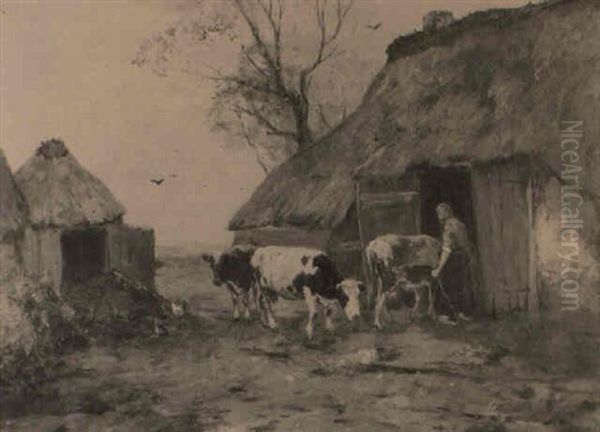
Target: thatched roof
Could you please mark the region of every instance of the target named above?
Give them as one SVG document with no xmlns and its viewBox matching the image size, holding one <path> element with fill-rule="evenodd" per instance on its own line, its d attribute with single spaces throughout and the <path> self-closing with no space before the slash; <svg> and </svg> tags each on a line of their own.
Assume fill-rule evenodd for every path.
<svg viewBox="0 0 600 432">
<path fill-rule="evenodd" d="M 15 232 L 22 228 L 26 222 L 27 218 L 27 214 L 25 201 L 16 184 L 12 173 L 2 150 L 0 148 L 0 241 L 8 234 Z"/>
<path fill-rule="evenodd" d="M 103 183 L 83 167 L 68 150 L 62 141 L 53 139 L 42 143 L 36 152 L 15 174 L 16 181 L 23 193 L 29 207 L 31 223 L 36 227 L 72 227 L 80 225 L 99 224 L 115 221 L 123 215 L 125 210 Z"/>
<path fill-rule="evenodd" d="M 387 49 L 390 57 L 387 65 L 375 78 L 358 109 L 336 129 L 310 149 L 290 159 L 271 174 L 232 219 L 230 229 L 237 230 L 270 225 L 301 225 L 307 227 L 331 228 L 343 220 L 354 202 L 355 176 L 400 176 L 410 167 L 423 163 L 442 164 L 455 162 L 478 163 L 523 154 L 539 156 L 558 172 L 560 161 L 560 138 L 561 120 L 584 120 L 585 139 L 583 143 L 586 161 L 600 161 L 600 148 L 593 144 L 600 140 L 600 32 L 600 3 L 592 0 L 563 0 L 511 11 L 478 12 L 439 31 L 438 35 L 418 34 L 400 38 Z M 590 165 L 582 180 L 593 190 L 600 190 L 600 173 Z"/>
</svg>

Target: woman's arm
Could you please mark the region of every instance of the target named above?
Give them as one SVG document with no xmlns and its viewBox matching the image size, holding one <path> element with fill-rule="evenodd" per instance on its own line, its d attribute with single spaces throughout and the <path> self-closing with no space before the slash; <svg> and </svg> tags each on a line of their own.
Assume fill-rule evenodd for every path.
<svg viewBox="0 0 600 432">
<path fill-rule="evenodd" d="M 446 263 L 452 251 L 452 239 L 450 231 L 445 226 L 444 228 L 442 248 L 442 253 L 437 267 L 433 270 L 432 270 L 431 274 L 434 278 L 438 277 Z"/>
</svg>

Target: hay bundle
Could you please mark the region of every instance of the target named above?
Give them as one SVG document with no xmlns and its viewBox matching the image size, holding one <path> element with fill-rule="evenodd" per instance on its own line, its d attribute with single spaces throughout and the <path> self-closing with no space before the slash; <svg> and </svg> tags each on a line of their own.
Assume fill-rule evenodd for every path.
<svg viewBox="0 0 600 432">
<path fill-rule="evenodd" d="M 149 335 L 155 332 L 155 322 L 165 320 L 171 317 L 171 304 L 154 290 L 128 278 L 115 271 L 109 274 L 99 275 L 84 282 L 66 284 L 63 288 L 62 293 L 63 299 L 74 309 L 76 325 L 90 337 L 130 338 L 139 335 Z"/>
</svg>

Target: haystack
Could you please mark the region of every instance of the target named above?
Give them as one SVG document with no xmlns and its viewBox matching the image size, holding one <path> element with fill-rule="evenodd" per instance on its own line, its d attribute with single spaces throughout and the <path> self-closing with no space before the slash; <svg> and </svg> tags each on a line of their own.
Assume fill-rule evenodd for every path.
<svg viewBox="0 0 600 432">
<path fill-rule="evenodd" d="M 23 249 L 26 269 L 30 275 L 53 286 L 58 289 L 65 280 L 80 282 L 90 277 L 116 269 L 153 287 L 154 235 L 152 230 L 133 228 L 122 223 L 125 209 L 102 182 L 79 163 L 61 140 L 52 139 L 42 143 L 35 153 L 15 174 L 18 186 L 22 190 L 30 211 L 31 228 L 26 231 Z"/>
<path fill-rule="evenodd" d="M 0 372 L 0 403 L 7 387 L 13 388 L 29 384 L 34 377 L 28 374 L 27 369 L 31 365 L 30 371 L 40 371 L 50 359 L 42 352 L 50 352 L 59 340 L 64 340 L 69 330 L 65 318 L 65 311 L 60 302 L 47 287 L 38 285 L 24 275 L 20 250 L 23 233 L 28 224 L 27 207 L 14 179 L 5 157 L 0 148 Z"/>
<path fill-rule="evenodd" d="M 481 304 L 487 310 L 537 309 L 541 307 L 560 309 L 562 301 L 579 301 L 580 307 L 600 311 L 600 302 L 592 287 L 600 284 L 600 257 L 599 232 L 600 148 L 592 143 L 600 141 L 600 26 L 600 3 L 590 0 L 556 0 L 522 8 L 478 12 L 434 31 L 420 31 L 400 37 L 388 47 L 388 63 L 372 82 L 357 110 L 332 132 L 308 150 L 292 158 L 271 173 L 229 223 L 237 242 L 265 242 L 263 232 L 293 233 L 309 242 L 317 240 L 343 261 L 353 262 L 347 271 L 354 271 L 365 243 L 377 235 L 391 233 L 440 235 L 434 208 L 442 200 L 451 202 L 469 229 L 480 253 L 484 283 Z M 579 210 L 584 227 L 581 233 L 581 298 L 560 291 L 560 265 L 556 251 L 560 249 L 560 189 L 565 180 L 560 178 L 563 165 L 560 133 L 570 127 L 580 141 L 578 182 L 585 202 Z M 286 244 L 285 234 L 274 240 Z"/>
<path fill-rule="evenodd" d="M 0 150 L 0 241 L 2 241 L 5 237 L 16 233 L 24 228 L 27 217 L 26 205 L 23 197 L 17 186 L 7 161 L 1 148 Z"/>
</svg>

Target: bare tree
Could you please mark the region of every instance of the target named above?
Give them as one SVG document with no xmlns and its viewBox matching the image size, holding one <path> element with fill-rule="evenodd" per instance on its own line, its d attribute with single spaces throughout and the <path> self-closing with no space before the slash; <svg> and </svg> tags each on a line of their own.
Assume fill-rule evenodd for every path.
<svg viewBox="0 0 600 432">
<path fill-rule="evenodd" d="M 281 0 L 231 0 L 239 22 L 237 26 L 248 31 L 248 43 L 240 46 L 238 67 L 231 73 L 212 67 L 209 77 L 215 85 L 211 116 L 215 126 L 236 136 L 256 152 L 258 163 L 267 172 L 296 151 L 302 151 L 311 145 L 315 139 L 328 131 L 345 116 L 346 107 L 336 107 L 317 101 L 312 90 L 314 76 L 322 65 L 341 53 L 337 41 L 347 17 L 353 5 L 353 0 L 315 0 L 310 6 L 317 37 L 314 52 L 300 64 L 290 51 L 283 33 L 286 20 L 286 4 Z M 209 26 L 201 26 L 196 29 L 197 41 L 206 41 L 211 34 L 223 34 L 231 28 L 230 24 L 214 23 Z M 170 49 L 167 35 L 158 39 L 158 44 L 162 49 L 160 56 L 168 56 Z M 145 59 L 143 55 L 135 61 L 142 65 Z"/>
</svg>

